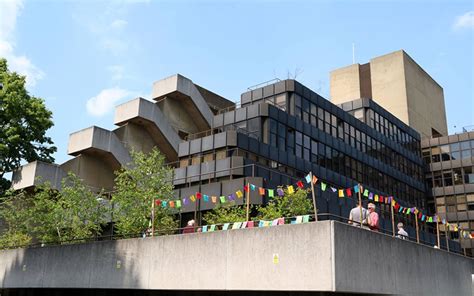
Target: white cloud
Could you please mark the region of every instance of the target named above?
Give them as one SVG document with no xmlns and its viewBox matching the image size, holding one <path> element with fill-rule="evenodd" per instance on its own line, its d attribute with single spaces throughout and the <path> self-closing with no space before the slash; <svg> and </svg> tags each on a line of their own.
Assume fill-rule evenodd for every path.
<svg viewBox="0 0 474 296">
<path fill-rule="evenodd" d="M 470 29 L 474 29 L 474 11 L 470 11 L 466 13 L 457 17 L 453 25 L 453 29 L 456 30 L 464 29 L 465 28 Z"/>
<path fill-rule="evenodd" d="M 113 23 L 110 24 L 110 28 L 115 29 L 121 29 L 125 27 L 128 23 L 128 22 L 122 19 L 117 19 L 111 22 Z"/>
<path fill-rule="evenodd" d="M 27 86 L 34 86 L 38 81 L 44 77 L 44 72 L 33 64 L 30 59 L 23 55 L 15 53 L 15 45 L 14 34 L 15 32 L 17 19 L 20 14 L 23 7 L 23 0 L 0 0 L 0 56 L 7 59 L 10 70 L 15 71 L 26 76 L 26 80 Z"/>
<path fill-rule="evenodd" d="M 112 75 L 111 78 L 113 81 L 117 81 L 122 80 L 125 76 L 125 70 L 124 66 L 120 65 L 112 65 L 107 68 L 108 70 L 111 74 Z"/>
<path fill-rule="evenodd" d="M 125 98 L 133 95 L 133 92 L 117 87 L 106 89 L 101 91 L 98 95 L 89 99 L 86 104 L 87 112 L 91 115 L 99 117 L 104 115 L 111 111 L 116 103 L 121 100 Z"/>
</svg>

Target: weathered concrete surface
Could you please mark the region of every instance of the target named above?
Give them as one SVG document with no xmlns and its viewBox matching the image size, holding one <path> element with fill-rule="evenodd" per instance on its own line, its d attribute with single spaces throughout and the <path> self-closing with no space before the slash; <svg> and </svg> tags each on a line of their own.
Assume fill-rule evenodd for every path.
<svg viewBox="0 0 474 296">
<path fill-rule="evenodd" d="M 81 130 L 71 134 L 70 135 L 68 146 L 68 154 L 71 155 L 76 156 L 83 153 L 86 154 L 95 154 L 112 157 L 117 163 L 123 166 L 131 162 L 131 158 L 128 151 L 113 132 L 96 126 L 93 126 L 88 128 Z"/>
<path fill-rule="evenodd" d="M 35 161 L 21 166 L 13 172 L 12 181 L 12 188 L 16 190 L 29 188 L 35 186 L 44 182 L 49 182 L 53 188 L 61 188 L 61 181 L 67 174 L 56 164 L 47 163 L 39 161 Z"/>
<path fill-rule="evenodd" d="M 0 251 L 0 289 L 17 288 L 102 288 L 171 290 L 284 291 L 329 291 L 374 294 L 439 295 L 472 295 L 471 276 L 473 265 L 470 259 L 363 230 L 331 221 L 324 221 L 315 223 L 181 235 L 152 238 L 102 242 L 68 246 Z"/>
<path fill-rule="evenodd" d="M 154 103 L 141 98 L 138 98 L 117 106 L 115 110 L 115 115 L 114 124 L 118 125 L 122 125 L 128 122 L 132 122 L 144 127 L 164 154 L 171 160 L 177 160 L 177 156 L 178 146 L 181 140 L 176 131 L 172 127 L 163 113 Z"/>
</svg>

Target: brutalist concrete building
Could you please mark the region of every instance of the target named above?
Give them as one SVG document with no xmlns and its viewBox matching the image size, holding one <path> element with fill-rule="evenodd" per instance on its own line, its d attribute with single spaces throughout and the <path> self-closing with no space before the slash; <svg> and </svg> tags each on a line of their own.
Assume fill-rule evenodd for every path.
<svg viewBox="0 0 474 296">
<path fill-rule="evenodd" d="M 474 131 L 466 131 L 462 133 L 443 137 L 428 139 L 422 141 L 422 151 L 424 160 L 427 166 L 426 178 L 429 188 L 428 192 L 431 196 L 436 208 L 436 212 L 444 219 L 451 223 L 459 224 L 464 229 L 474 233 Z M 445 229 L 445 225 L 440 225 L 441 231 L 446 232 L 453 239 L 459 239 L 462 247 L 468 249 L 468 252 L 472 254 L 472 248 L 474 248 L 474 240 L 467 238 L 459 237 L 459 233 L 453 231 L 448 228 Z"/>
<path fill-rule="evenodd" d="M 94 126 L 71 134 L 67 153 L 75 157 L 61 165 L 34 162 L 22 167 L 14 173 L 13 188 L 30 188 L 39 182 L 38 176 L 57 185 L 68 170 L 78 174 L 91 188 L 113 190 L 114 170 L 129 163 L 131 149 L 148 151 L 157 145 L 175 168 L 174 184 L 176 197 L 187 197 L 198 192 L 217 196 L 230 194 L 242 188 L 246 182 L 268 188 L 290 184 L 303 177 L 310 171 L 330 187 L 346 188 L 359 184 L 386 196 L 393 195 L 406 205 L 423 209 L 427 207 L 419 134 L 371 100 L 366 98 L 335 105 L 295 80 L 277 81 L 242 93 L 240 104 L 235 104 L 179 75 L 176 75 L 153 83 L 153 102 L 139 98 L 117 106 L 115 114 L 117 129 L 110 131 Z M 349 211 L 355 204 L 354 199 L 340 199 L 330 190 L 323 191 L 317 186 L 317 201 L 319 212 L 335 215 L 329 218 L 347 217 Z M 184 216 L 211 209 L 215 204 L 201 200 L 197 203 L 191 203 L 180 209 Z M 392 231 L 389 206 L 381 203 L 381 228 Z M 410 235 L 415 236 L 411 215 L 401 215 L 394 220 L 407 223 Z M 256 191 L 251 194 L 251 203 L 258 204 L 266 201 Z M 421 240 L 436 242 L 433 235 L 422 232 Z"/>
</svg>

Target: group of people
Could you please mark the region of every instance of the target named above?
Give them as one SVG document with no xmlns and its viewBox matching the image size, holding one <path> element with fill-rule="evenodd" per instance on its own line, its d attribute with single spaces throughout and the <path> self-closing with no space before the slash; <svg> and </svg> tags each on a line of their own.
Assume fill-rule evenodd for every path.
<svg viewBox="0 0 474 296">
<path fill-rule="evenodd" d="M 376 207 L 374 203 L 369 203 L 366 209 L 360 204 L 351 210 L 349 215 L 349 219 L 348 223 L 357 226 L 377 232 L 378 232 L 379 228 L 379 214 L 375 211 Z M 408 233 L 404 229 L 404 225 L 400 222 L 397 226 L 398 230 L 397 237 L 401 239 L 408 239 Z"/>
</svg>

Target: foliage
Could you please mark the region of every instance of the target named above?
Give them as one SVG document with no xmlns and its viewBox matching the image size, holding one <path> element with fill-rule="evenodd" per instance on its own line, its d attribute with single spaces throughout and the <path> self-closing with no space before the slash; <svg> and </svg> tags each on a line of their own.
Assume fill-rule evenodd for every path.
<svg viewBox="0 0 474 296">
<path fill-rule="evenodd" d="M 152 204 L 155 199 L 168 200 L 173 196 L 173 188 L 172 181 L 173 171 L 171 168 L 164 165 L 165 159 L 158 149 L 154 148 L 150 153 L 146 154 L 142 152 L 132 152 L 132 163 L 116 172 L 115 187 L 115 192 L 112 198 L 114 205 L 114 219 L 117 232 L 121 235 L 142 233 L 148 229 L 151 220 Z M 155 230 L 160 232 L 178 228 L 178 221 L 173 217 L 174 209 L 155 206 L 155 217 L 154 222 Z"/>
<path fill-rule="evenodd" d="M 235 203 L 229 203 L 222 206 L 219 206 L 208 212 L 204 214 L 203 219 L 208 224 L 221 224 L 225 223 L 242 221 L 246 221 L 246 206 L 243 205 L 235 206 Z"/>
<path fill-rule="evenodd" d="M 312 200 L 308 198 L 308 194 L 309 190 L 303 189 L 298 188 L 295 192 L 291 194 L 285 189 L 285 193 L 283 197 L 277 196 L 270 201 L 269 201 L 267 205 L 263 205 L 258 207 L 258 214 L 256 218 L 258 220 L 271 220 L 282 217 L 293 217 L 299 215 L 303 215 L 308 214 L 313 212 L 313 207 Z"/>
<path fill-rule="evenodd" d="M 102 204 L 100 198 L 101 194 L 95 194 L 86 187 L 78 177 L 70 172 L 67 177 L 62 180 L 60 192 L 52 189 L 48 181 L 37 187 L 33 200 L 33 206 L 30 210 L 30 214 L 34 236 L 42 242 L 67 242 L 82 241 L 83 238 L 88 238 L 99 234 L 101 230 L 101 226 L 106 223 L 106 217 L 107 207 Z"/>
<path fill-rule="evenodd" d="M 25 88 L 25 77 L 9 71 L 7 65 L 7 61 L 0 58 L 0 83 L 4 84 L 0 94 L 0 140 L 0 194 L 9 187 L 9 182 L 4 178 L 4 174 L 11 171 L 19 166 L 22 160 L 29 162 L 37 160 L 48 162 L 54 161 L 52 155 L 56 150 L 50 137 L 46 137 L 46 131 L 53 126 L 52 117 L 52 112 L 47 109 L 43 99 L 32 96 L 30 96 Z"/>
<path fill-rule="evenodd" d="M 37 186 L 33 195 L 28 195 L 22 192 L 10 195 L 0 206 L 0 212 L 7 228 L 5 233 L 0 239 L 4 247 L 11 245 L 18 245 L 30 242 L 33 238 L 40 243 L 70 243 L 83 241 L 83 239 L 91 237 L 100 233 L 101 225 L 106 222 L 105 215 L 107 209 L 101 203 L 97 196 L 86 187 L 78 177 L 71 173 L 62 180 L 61 191 L 54 190 L 48 182 Z"/>
<path fill-rule="evenodd" d="M 0 224 L 3 224 L 4 232 L 0 238 L 0 248 L 2 248 L 25 245 L 31 242 L 32 238 L 28 224 L 29 217 L 27 209 L 31 207 L 31 199 L 28 199 L 26 193 L 22 191 L 16 193 L 10 190 L 5 193 L 3 202 L 0 205 Z"/>
</svg>

